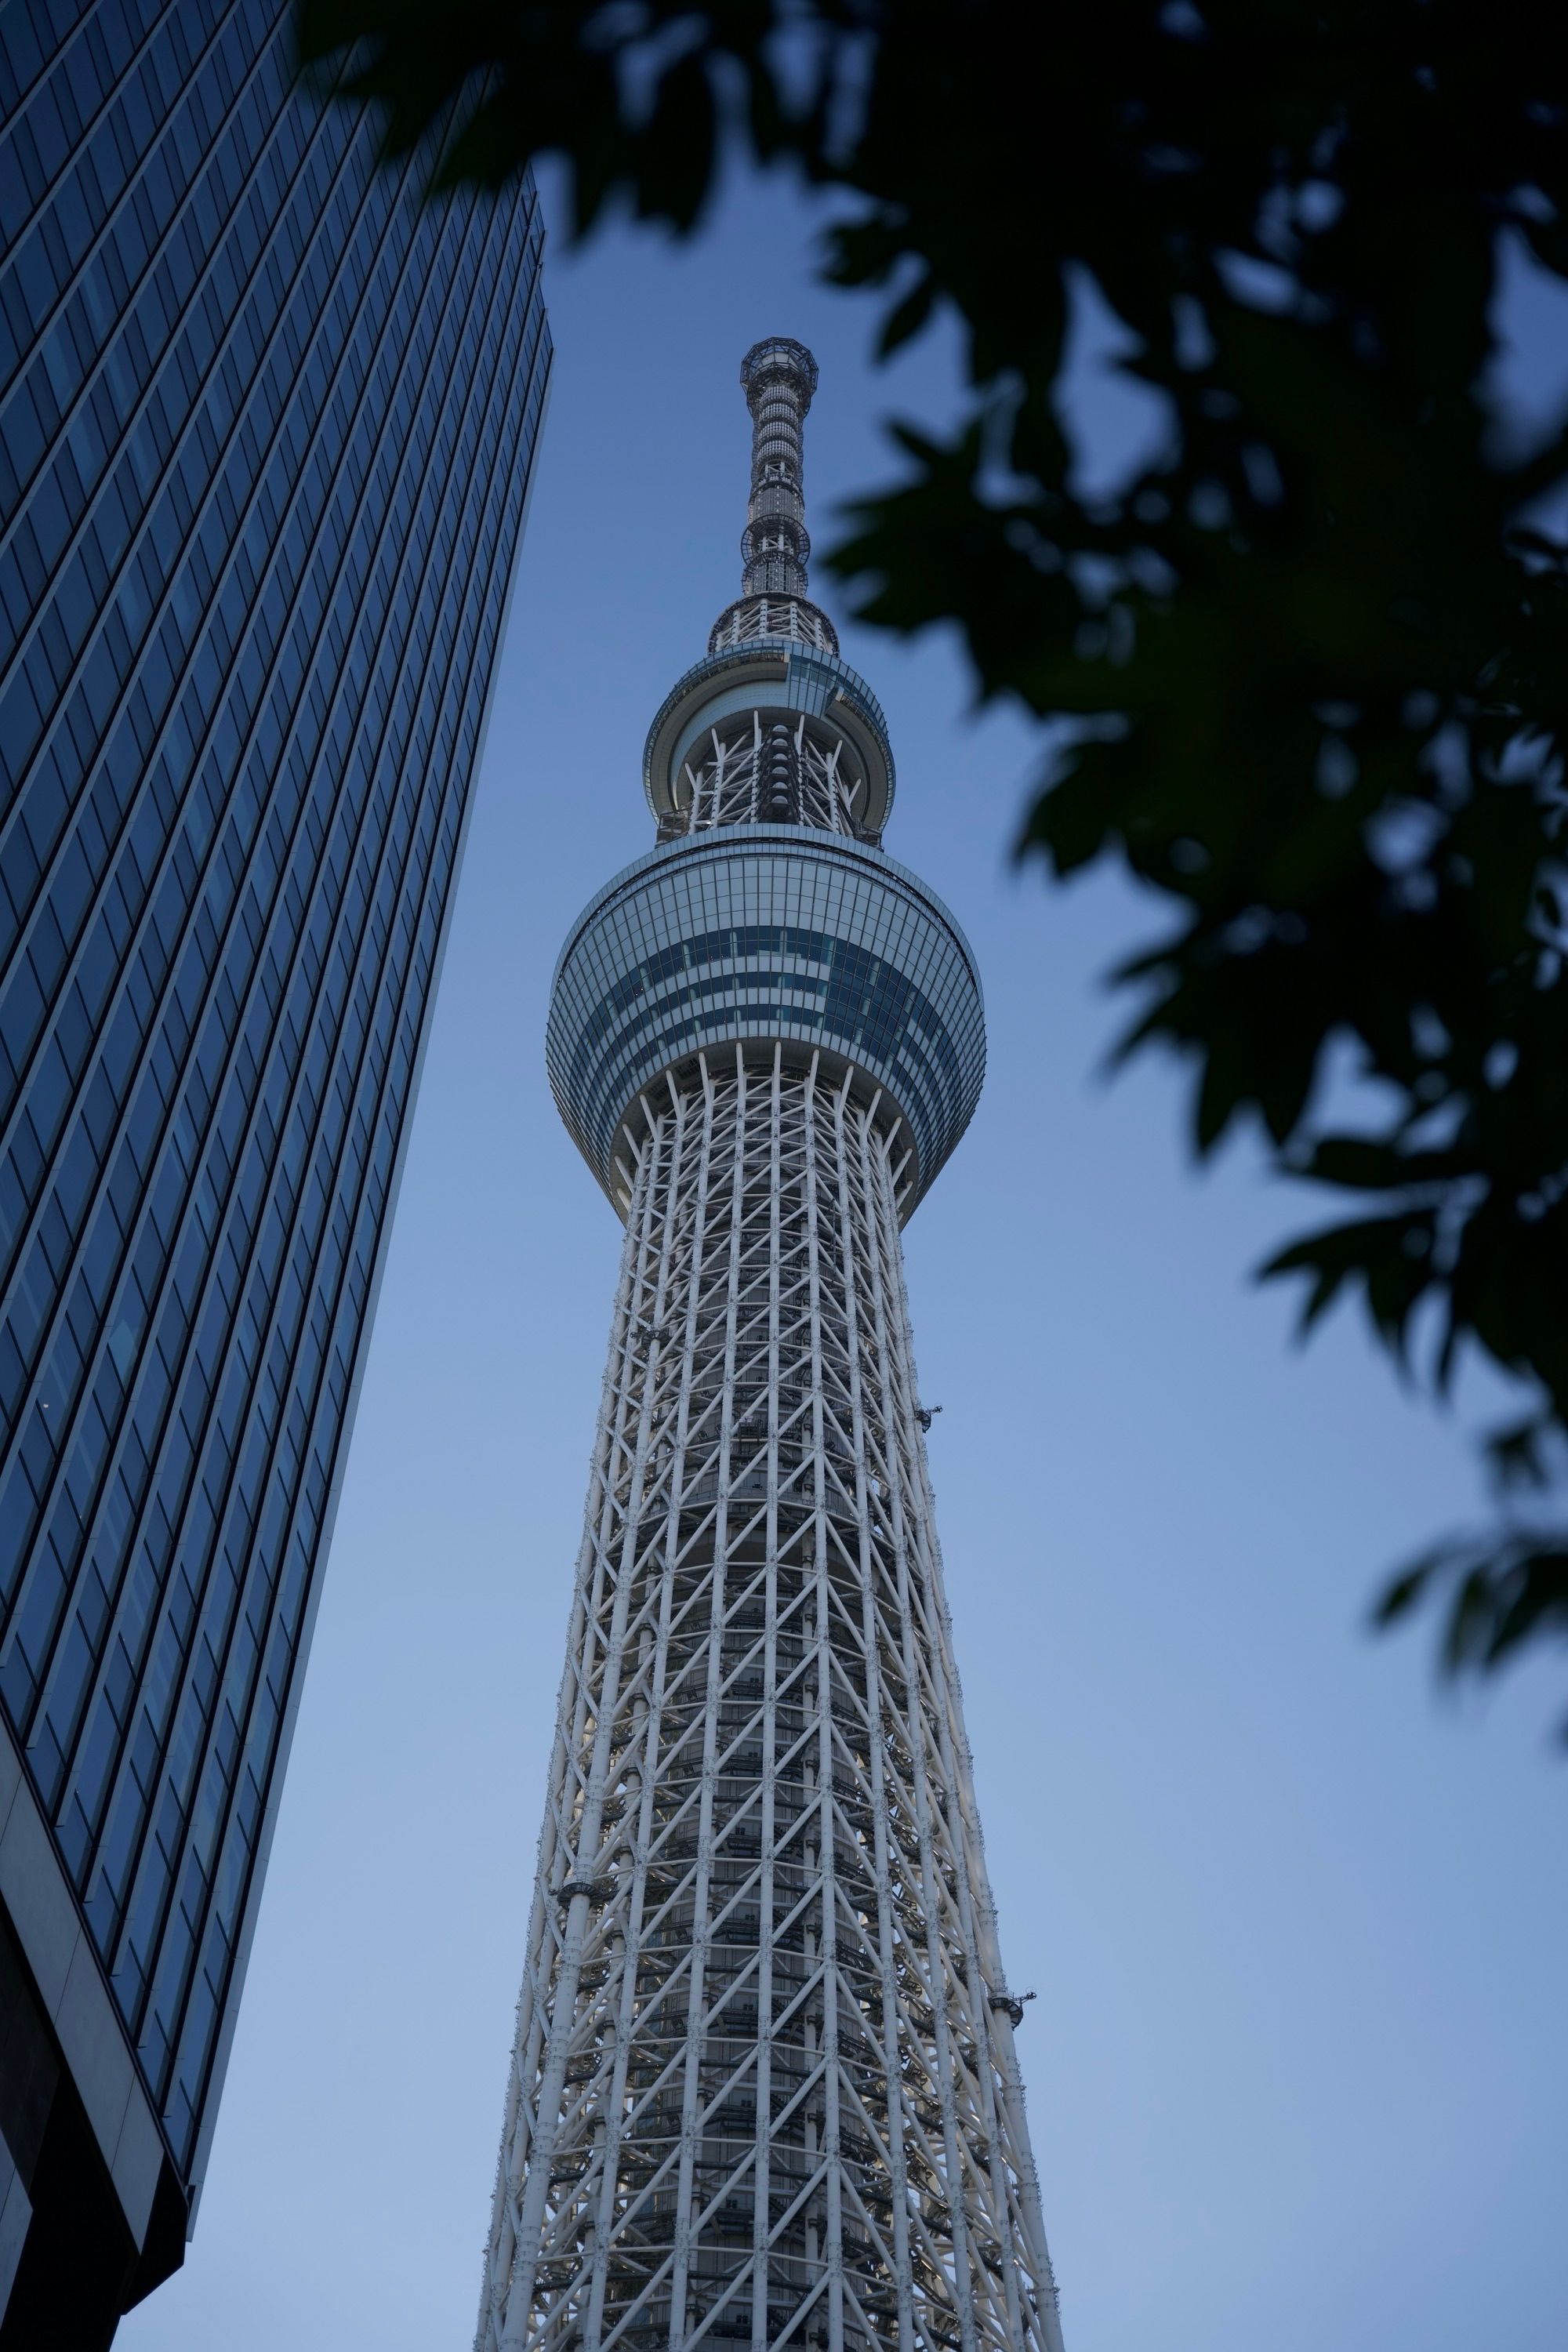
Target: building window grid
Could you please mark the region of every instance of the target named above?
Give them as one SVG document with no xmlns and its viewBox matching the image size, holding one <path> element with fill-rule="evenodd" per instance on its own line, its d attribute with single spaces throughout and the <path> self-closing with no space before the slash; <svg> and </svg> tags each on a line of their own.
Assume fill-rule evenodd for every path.
<svg viewBox="0 0 1568 2352">
<path fill-rule="evenodd" d="M 305 578 L 305 566 L 301 563 L 300 578 L 296 584 L 295 602 L 297 606 Z M 128 808 L 125 824 L 127 828 L 138 821 L 141 811 Z M 153 744 L 152 756 L 161 753 L 164 738 L 161 736 Z M 117 878 L 117 869 L 112 869 L 110 876 L 106 876 L 105 887 L 111 887 L 111 878 Z M 177 855 L 177 838 L 172 845 L 172 854 Z M 157 887 L 155 880 L 150 887 L 150 891 Z M 215 724 L 217 713 L 214 714 Z"/>
<path fill-rule="evenodd" d="M 823 976 L 808 982 L 813 992 L 823 999 L 821 1021 L 841 1036 L 858 1035 L 879 1050 L 890 1046 L 910 1026 L 931 1029 L 938 1059 L 944 1064 L 951 1094 L 961 1090 L 960 1069 L 935 1007 L 900 964 L 872 955 L 851 940 L 823 936 L 816 958 Z M 724 961 L 717 974 L 655 998 L 621 1028 L 595 1059 L 592 1051 L 606 1032 L 600 1020 L 607 1006 L 626 1002 L 617 987 L 584 1020 L 566 1082 L 572 1093 L 587 1100 L 601 1095 L 609 1082 L 606 1075 L 638 1059 L 637 1036 L 666 1012 L 707 997 L 731 1000 L 712 1012 L 715 1021 L 730 1017 L 738 991 L 737 969 L 748 982 L 789 986 L 795 976 L 752 955 Z M 692 971 L 721 960 L 710 954 L 690 960 Z M 639 986 L 632 1002 L 642 1002 L 647 987 Z M 710 934 L 699 944 L 707 950 L 715 935 Z"/>
<path fill-rule="evenodd" d="M 161 612 L 166 614 L 171 608 L 184 573 L 182 567 L 191 560 L 191 551 L 198 542 L 207 508 L 193 516 L 190 527 L 178 547 L 171 552 L 170 571 L 166 578 Z M 171 687 L 164 724 L 148 752 L 149 761 L 162 751 L 177 706 L 174 692 Z M 140 663 L 126 679 L 121 699 L 121 709 L 134 692 L 140 677 Z M 129 551 L 127 561 L 138 560 L 140 540 Z M 102 731 L 106 740 L 116 713 L 110 713 Z M 147 519 L 150 525 L 156 512 L 149 498 Z M 148 625 L 147 641 L 150 645 L 157 614 Z M 279 417 L 274 435 L 275 443 L 285 420 Z M 193 646 L 191 660 L 195 661 L 200 646 Z"/>
<path fill-rule="evenodd" d="M 133 11 L 121 0 L 120 5 L 94 10 L 78 9 L 74 25 L 61 26 L 62 8 L 50 9 L 48 28 L 58 34 L 56 47 L 45 54 L 36 40 L 43 20 L 37 11 L 11 11 L 0 34 L 0 102 L 13 128 L 28 122 L 35 101 L 55 108 L 62 96 L 75 107 L 77 121 L 62 142 L 58 170 L 46 181 L 37 173 L 22 173 L 33 210 L 6 227 L 13 241 L 66 171 L 71 153 L 91 136 L 123 82 L 161 33 L 166 41 L 174 37 L 156 5 L 145 8 L 140 26 L 132 26 Z M 10 48 L 20 34 L 31 39 L 34 54 L 30 69 L 17 67 Z M 109 36 L 131 32 L 132 43 L 117 64 L 110 51 Z M 86 110 L 83 107 L 80 82 L 89 77 L 92 86 Z M 104 53 L 101 65 L 93 52 L 96 47 Z M 82 49 L 89 52 L 80 72 Z"/>
<path fill-rule="evenodd" d="M 136 394 L 119 436 L 118 451 L 134 456 L 153 415 L 183 373 L 197 323 L 212 331 L 200 308 L 180 313 L 180 331 L 172 341 L 144 312 L 151 304 L 162 309 L 156 273 L 171 242 L 192 219 L 216 221 L 216 240 L 202 269 L 199 288 L 204 306 L 226 265 L 236 283 L 223 340 L 226 342 L 242 320 L 278 241 L 289 238 L 294 225 L 293 192 L 286 184 L 276 191 L 268 233 L 258 241 L 248 268 L 237 269 L 233 254 L 245 244 L 246 225 L 237 208 L 204 205 L 205 183 L 192 183 L 151 242 L 138 226 L 143 257 L 127 271 L 121 252 L 122 226 L 136 203 L 138 184 L 132 184 L 110 214 L 100 241 L 102 252 L 114 252 L 126 282 L 123 297 L 105 320 L 105 334 L 69 412 L 55 420 L 55 434 L 72 432 L 97 388 L 109 386 L 117 356 L 126 353 L 133 335 L 143 352 L 159 353 L 156 373 L 131 366 Z M 252 161 L 241 194 L 247 195 L 284 147 L 294 147 L 294 178 L 309 171 L 313 154 L 336 145 L 340 166 L 355 153 L 349 123 L 315 126 L 310 140 L 300 142 L 288 108 L 279 108 L 289 81 L 285 35 L 278 27 L 252 61 L 247 90 L 270 68 L 276 86 L 270 135 Z M 157 142 L 142 161 L 149 165 L 170 143 L 177 124 L 177 113 L 160 125 Z M 20 383 L 30 387 L 49 354 L 49 329 L 38 329 L 42 351 Z M 193 423 L 198 412 L 186 383 L 173 406 Z M 98 467 L 100 484 L 107 480 L 112 450 Z M 83 513 L 100 493 L 92 492 L 84 502 Z M 193 367 L 198 383 L 207 368 Z M 242 94 L 236 106 L 242 114 L 247 101 Z"/>
<path fill-rule="evenodd" d="M 159 53 L 175 36 L 171 11 L 154 16 L 145 28 L 139 46 L 100 91 L 94 112 L 73 138 L 60 176 L 41 190 L 30 211 L 12 226 L 6 241 L 20 259 L 67 215 L 79 229 L 76 252 L 62 237 L 60 268 L 43 257 L 51 281 L 47 299 L 27 320 L 31 334 L 42 341 L 81 275 L 90 266 L 94 248 L 128 205 L 147 205 L 156 218 L 160 209 L 146 185 L 155 165 L 168 174 L 171 152 L 184 170 L 178 135 L 188 114 L 204 118 L 195 127 L 195 169 L 175 196 L 177 206 L 216 174 L 230 156 L 230 142 L 218 146 L 247 84 L 226 75 L 225 44 L 243 43 L 247 17 L 258 17 L 252 40 L 253 64 L 273 45 L 278 27 L 267 24 L 263 13 L 242 5 L 197 5 L 179 11 L 187 28 L 193 19 L 204 27 L 203 57 L 177 92 L 174 110 L 161 116 L 143 101 L 141 142 L 132 118 L 139 86 Z M 0 146 L 0 168 L 26 112 L 21 106 L 6 109 L 13 129 Z M 222 92 L 225 110 L 213 120 L 205 108 L 209 84 L 216 82 Z M 112 143 L 116 193 L 105 197 L 103 170 Z M 124 15 L 122 8 L 100 8 L 87 32 Z M 235 197 L 224 189 L 216 214 L 226 226 Z M 132 159 L 128 165 L 117 132 L 124 127 Z"/>
<path fill-rule="evenodd" d="M 112 564 L 100 556 L 108 583 L 129 575 L 132 562 L 144 569 L 150 541 L 154 551 L 164 535 L 160 530 L 167 501 L 178 495 L 190 503 L 186 482 L 193 440 L 201 411 L 192 401 L 183 404 L 188 421 L 181 432 L 167 431 L 167 449 L 156 478 L 149 484 L 137 507 L 142 525 L 132 531 Z M 167 551 L 167 571 L 160 585 L 159 612 L 166 615 L 173 597 L 188 586 L 190 550 L 205 527 L 206 510 L 223 495 L 225 470 L 217 459 L 226 453 L 231 462 L 236 445 L 252 427 L 252 401 L 236 420 L 224 451 L 209 454 L 205 477 L 194 477 L 203 507 L 184 528 L 178 525 Z M 126 499 L 118 488 L 124 465 L 84 516 L 61 562 L 61 569 L 93 539 L 101 500 L 112 492 L 119 499 L 122 517 Z M 159 398 L 162 377 L 150 385 L 123 437 L 134 446 L 136 436 L 144 431 L 153 403 Z M 138 667 L 154 644 L 154 630 L 163 625 L 155 612 L 146 620 Z M 230 340 L 240 323 L 241 312 L 230 320 Z M 291 203 L 300 204 L 307 192 L 297 186 Z M 343 148 L 340 162 L 346 162 L 352 153 L 352 144 Z M 265 256 L 258 255 L 252 275 L 253 281 Z M 305 152 L 305 163 L 315 152 L 314 142 Z M 230 356 L 226 341 L 220 359 Z M 65 701 L 62 692 L 52 708 Z M 83 662 L 89 656 L 84 645 Z"/>
<path fill-rule="evenodd" d="M 411 1066 L 411 1053 L 406 1058 L 406 1062 Z M 406 1068 L 405 1068 L 405 1079 L 406 1079 Z M 384 1127 L 384 1134 L 389 1134 L 385 1130 L 385 1127 Z M 390 1143 L 390 1136 L 388 1136 L 388 1143 Z"/>
<path fill-rule="evenodd" d="M 345 1272 L 344 1279 L 353 1283 L 356 1272 L 360 1282 L 367 1282 L 385 1201 L 384 1183 L 375 1205 L 375 1218 L 365 1232 L 360 1251 L 355 1253 L 353 1262 L 355 1273 Z M 383 1057 L 383 1071 L 390 1066 L 395 1071 L 400 1100 L 412 1071 L 416 1034 L 408 1033 L 408 1024 L 405 1022 L 402 1042 L 393 1055 Z M 395 1118 L 384 1114 L 379 1122 L 380 1135 L 377 1154 L 385 1160 L 384 1174 L 390 1174 L 393 1136 L 395 1130 Z M 374 1029 L 366 1036 L 365 1050 L 374 1055 L 376 1051 L 376 1039 L 384 1033 L 383 1028 Z M 410 956 L 405 962 L 402 985 L 406 992 L 408 965 L 413 961 Z M 363 1310 L 363 1291 L 354 1302 L 353 1311 L 356 1316 Z M 374 1182 L 374 1162 L 363 1180 L 367 1185 Z M 391 927 L 389 937 L 395 938 L 396 925 Z"/>
<path fill-rule="evenodd" d="M 442 712 L 437 730 L 443 741 L 449 746 L 458 742 L 470 750 L 477 731 L 471 713 L 456 726 L 447 712 Z M 420 926 L 410 922 L 405 925 L 410 954 L 408 969 L 426 968 L 434 951 L 434 934 L 421 940 Z M 408 1037 L 384 1066 L 395 1073 L 399 1089 L 405 1087 L 412 1067 L 417 1024 L 415 1035 Z M 530 391 L 524 415 L 530 428 L 537 420 L 542 393 L 542 370 L 535 369 L 540 380 Z M 466 513 L 459 526 L 456 544 L 471 551 L 476 541 L 471 516 Z M 459 640 L 470 653 L 480 644 L 479 633 L 472 628 L 469 615 L 466 614 L 458 635 Z M 449 551 L 454 542 L 451 531 L 443 531 L 440 543 Z M 391 1130 L 384 1125 L 383 1134 L 390 1167 Z M 365 1243 L 374 1257 L 374 1226 L 366 1234 Z M 480 534 L 491 544 L 497 543 L 497 534 L 489 529 Z M 455 848 L 456 830 L 449 824 L 450 846 Z M 297 1459 L 293 1467 L 303 1472 L 303 1457 Z M 384 1190 L 378 1202 L 378 1212 L 384 1204 Z M 536 339 L 534 348 L 537 360 L 540 349 Z M 512 505 L 521 503 L 514 491 Z M 338 1370 L 343 1369 L 340 1355 Z M 386 943 L 390 945 L 390 935 L 386 935 Z M 535 322 L 538 306 L 535 302 Z"/>
</svg>

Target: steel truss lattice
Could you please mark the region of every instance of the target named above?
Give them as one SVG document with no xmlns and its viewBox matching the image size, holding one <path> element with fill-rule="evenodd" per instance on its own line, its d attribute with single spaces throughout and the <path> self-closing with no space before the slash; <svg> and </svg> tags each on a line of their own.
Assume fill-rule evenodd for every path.
<svg viewBox="0 0 1568 2352">
<path fill-rule="evenodd" d="M 864 803 L 865 782 L 853 751 L 841 734 L 825 721 L 801 717 L 793 723 L 754 709 L 713 725 L 682 764 L 682 830 L 695 832 L 715 826 L 760 822 L 807 824 L 827 832 L 856 835 L 858 814 Z"/>
<path fill-rule="evenodd" d="M 1019 2008 L 1004 1983 L 973 1790 L 923 1447 L 902 1266 L 897 1124 L 849 1072 L 752 1046 L 694 1057 L 646 1098 L 575 1590 L 477 2340 L 480 2352 L 679 2352 L 792 2344 L 840 2352 L 1061 2352 L 1012 2033 Z"/>
</svg>

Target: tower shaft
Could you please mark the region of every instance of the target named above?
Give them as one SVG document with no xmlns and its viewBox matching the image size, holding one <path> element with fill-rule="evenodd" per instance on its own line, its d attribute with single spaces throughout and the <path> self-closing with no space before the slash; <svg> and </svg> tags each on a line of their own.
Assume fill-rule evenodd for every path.
<svg viewBox="0 0 1568 2352">
<path fill-rule="evenodd" d="M 749 1047 L 705 1055 L 649 1108 L 636 1162 L 560 1707 L 479 2340 L 485 2352 L 782 2344 L 1058 2352 L 1059 2338 L 973 1792 L 920 1424 L 899 1234 L 901 1156 L 880 1103 L 857 1101 L 849 1079 Z"/>
<path fill-rule="evenodd" d="M 1062 2352 L 1012 2034 L 1024 2011 L 1003 1978 L 949 1633 L 907 1308 L 900 1234 L 967 1126 L 984 1073 L 984 1012 L 973 953 L 942 902 L 880 847 L 896 780 L 883 713 L 805 591 L 799 433 L 817 370 L 803 346 L 777 337 L 752 347 L 741 372 L 755 428 L 744 589 L 649 728 L 643 777 L 659 842 L 597 893 L 571 931 L 552 985 L 546 1061 L 561 1114 L 626 1230 L 577 1573 L 479 2315 L 476 2352 Z"/>
</svg>

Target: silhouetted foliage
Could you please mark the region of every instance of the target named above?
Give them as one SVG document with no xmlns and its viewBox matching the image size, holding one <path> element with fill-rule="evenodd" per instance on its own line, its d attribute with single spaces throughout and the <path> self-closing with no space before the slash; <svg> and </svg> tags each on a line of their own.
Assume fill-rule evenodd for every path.
<svg viewBox="0 0 1568 2352">
<path fill-rule="evenodd" d="M 971 411 L 948 439 L 898 426 L 904 478 L 851 510 L 852 535 L 830 557 L 867 619 L 902 632 L 955 620 L 984 696 L 1013 696 L 1048 727 L 1042 774 L 1020 845 L 1058 875 L 1117 859 L 1169 903 L 1170 927 L 1117 975 L 1137 1005 L 1124 1050 L 1162 1039 L 1190 1059 L 1200 1152 L 1251 1112 L 1284 1170 L 1359 1200 L 1357 1213 L 1283 1250 L 1266 1272 L 1305 1277 L 1308 1324 L 1342 1294 L 1359 1297 L 1381 1342 L 1442 1390 L 1466 1342 L 1528 1386 L 1530 1416 L 1493 1442 L 1500 1517 L 1492 1532 L 1433 1551 L 1389 1589 L 1381 1619 L 1446 1589 L 1447 1664 L 1487 1671 L 1533 1638 L 1568 1633 L 1568 1533 L 1542 1529 L 1551 1444 L 1568 1421 L 1568 993 L 1563 971 L 1568 432 L 1562 418 L 1532 433 L 1506 411 L 1494 321 L 1506 264 L 1568 277 L 1568 32 L 1541 0 L 1121 0 L 1047 12 L 1006 0 L 643 0 L 489 6 L 427 0 L 301 0 L 301 49 L 347 93 L 384 102 L 389 148 L 403 151 L 456 108 L 439 175 L 497 183 L 532 155 L 563 160 L 578 236 L 616 205 L 684 233 L 697 223 L 729 154 L 786 164 L 847 200 L 823 264 L 835 283 L 886 289 L 885 352 L 949 304 L 966 330 Z M 1163 404 L 1160 447 L 1110 492 L 1082 489 L 1059 401 L 1076 280 L 1092 284 L 1126 332 L 1122 368 Z"/>
</svg>

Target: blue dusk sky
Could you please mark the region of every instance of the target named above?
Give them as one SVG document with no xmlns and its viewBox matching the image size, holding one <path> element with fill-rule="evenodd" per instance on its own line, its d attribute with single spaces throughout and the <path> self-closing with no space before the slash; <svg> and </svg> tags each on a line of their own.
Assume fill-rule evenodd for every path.
<svg viewBox="0 0 1568 2352">
<path fill-rule="evenodd" d="M 1100 1073 L 1118 1023 L 1102 975 L 1162 915 L 1109 877 L 1060 891 L 1008 857 L 1039 745 L 1008 710 L 975 715 L 956 645 L 844 628 L 845 651 L 887 709 L 900 771 L 888 847 L 945 896 L 976 947 L 988 1000 L 991 1069 L 973 1128 L 907 1235 L 911 1297 L 952 1614 L 1009 1979 L 1037 1992 L 1019 2041 L 1069 2352 L 1563 2352 L 1568 1776 L 1548 1737 L 1568 1695 L 1560 1669 L 1532 1665 L 1481 1704 L 1435 1692 L 1429 1634 L 1369 1637 L 1367 1601 L 1388 1567 L 1480 1507 L 1470 1433 L 1494 1400 L 1475 1392 L 1444 1413 L 1401 1390 L 1348 1315 L 1300 1350 L 1291 1297 L 1249 1275 L 1315 1208 L 1272 1180 L 1250 1139 L 1194 1171 L 1178 1072 L 1149 1060 L 1109 1086 Z M 889 474 L 881 418 L 952 413 L 954 346 L 940 333 L 876 372 L 869 306 L 812 283 L 810 216 L 783 188 L 739 187 L 690 249 L 626 231 L 549 264 L 556 371 L 473 821 L 283 1802 L 198 2227 L 184 2270 L 122 2326 L 123 2352 L 455 2352 L 471 2341 L 567 1609 L 620 1233 L 553 1112 L 542 1066 L 547 990 L 560 941 L 589 894 L 651 844 L 639 759 L 647 721 L 737 588 L 750 436 L 737 363 L 763 333 L 807 341 L 823 373 L 805 442 L 809 518 L 826 545 L 837 501 Z M 1110 470 L 1150 427 L 1149 415 L 1096 357 L 1092 319 L 1081 337 L 1072 404 L 1087 465 Z M 1541 410 L 1568 361 L 1562 308 L 1521 291 L 1512 308 L 1521 400 Z"/>
</svg>

